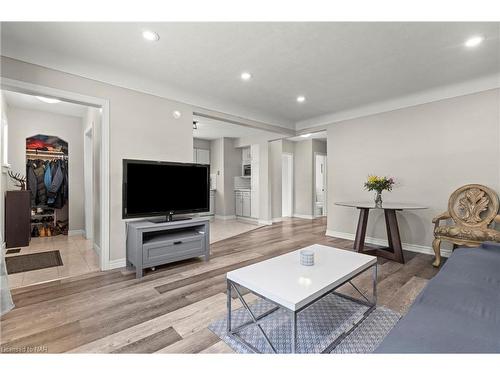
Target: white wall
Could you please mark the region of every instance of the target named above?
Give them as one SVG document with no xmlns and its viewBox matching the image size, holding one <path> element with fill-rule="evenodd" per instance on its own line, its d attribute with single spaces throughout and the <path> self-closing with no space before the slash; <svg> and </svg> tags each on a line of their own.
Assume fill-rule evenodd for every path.
<svg viewBox="0 0 500 375">
<path fill-rule="evenodd" d="M 91 188 L 92 192 L 93 207 L 92 208 L 93 218 L 91 219 L 93 224 L 93 241 L 95 249 L 100 250 L 101 246 L 101 232 L 100 234 L 101 217 L 100 212 L 101 212 L 100 173 L 100 153 L 101 141 L 100 137 L 101 127 L 101 112 L 99 108 L 88 107 L 87 112 L 83 120 L 83 133 L 87 128 L 92 128 L 92 154 L 91 158 L 92 162 L 92 179 L 91 177 L 92 184 Z M 88 183 L 86 179 L 84 183 Z"/>
<path fill-rule="evenodd" d="M 62 139 L 68 143 L 69 189 L 69 230 L 84 230 L 84 184 L 82 123 L 81 118 L 33 110 L 9 107 L 9 162 L 14 173 L 20 173 L 26 176 L 26 138 L 39 134 L 56 136 Z"/>
<path fill-rule="evenodd" d="M 277 140 L 269 143 L 270 150 L 271 186 L 271 211 L 273 220 L 279 220 L 282 216 L 282 164 L 283 144 L 283 140 Z"/>
<path fill-rule="evenodd" d="M 271 205 L 272 201 L 271 192 L 272 168 L 270 168 L 270 145 L 268 141 L 264 141 L 259 144 L 259 214 L 259 222 L 263 224 L 272 224 L 272 216 Z"/>
<path fill-rule="evenodd" d="M 221 216 L 225 216 L 224 193 L 224 176 L 223 153 L 223 142 L 222 138 L 210 141 L 210 146 L 211 174 L 216 174 L 215 208 L 215 215 Z"/>
<path fill-rule="evenodd" d="M 110 260 L 125 259 L 125 223 L 122 219 L 122 159 L 127 158 L 191 162 L 193 145 L 192 126 L 192 106 L 159 97 L 111 85 L 1 56 L 1 73 L 2 77 L 23 81 L 109 100 L 110 106 L 110 171 L 109 175 L 110 189 Z M 171 113 L 175 110 L 181 111 L 182 116 L 178 119 L 174 119 Z"/>
<path fill-rule="evenodd" d="M 219 138 L 210 142 L 211 162 L 211 173 L 216 175 L 217 182 L 215 215 L 221 218 L 234 218 L 235 214 L 234 178 L 241 175 L 241 150 L 234 147 L 234 139 L 230 138 Z"/>
<path fill-rule="evenodd" d="M 446 210 L 449 196 L 456 188 L 469 183 L 479 183 L 490 187 L 498 192 L 500 187 L 500 115 L 499 110 L 500 90 L 487 91 L 333 124 L 328 126 L 328 230 L 332 234 L 345 233 L 354 235 L 356 227 L 358 212 L 354 209 L 337 206 L 333 202 L 340 201 L 373 200 L 373 194 L 363 190 L 363 184 L 368 174 L 394 176 L 398 184 L 392 192 L 383 192 L 384 201 L 417 203 L 430 207 L 426 210 L 398 212 L 402 240 L 406 243 L 429 247 L 433 238 L 433 225 L 431 221 L 434 216 Z M 379 211 L 370 214 L 367 237 L 386 238 L 384 218 Z"/>
<path fill-rule="evenodd" d="M 8 178 L 7 171 L 4 167 L 8 160 L 4 160 L 4 144 L 8 140 L 4 136 L 5 129 L 8 125 L 8 115 L 7 113 L 8 107 L 2 92 L 0 92 L 1 117 L 0 120 L 0 252 L 4 243 L 5 235 L 4 231 L 5 229 L 4 220 L 5 214 L 4 216 L 5 192 L 7 189 L 7 180 Z"/>
<path fill-rule="evenodd" d="M 313 208 L 314 206 L 314 156 L 315 153 L 327 153 L 326 142 L 316 139 L 308 139 L 301 141 L 295 142 L 294 153 L 294 215 L 305 218 L 312 218 L 314 214 Z M 291 150 L 290 146 L 286 146 L 286 149 Z"/>
<path fill-rule="evenodd" d="M 295 142 L 294 167 L 294 190 L 295 194 L 294 201 L 294 215 L 312 218 L 313 212 L 312 208 L 313 204 L 313 159 L 312 140 L 307 140 L 303 141 Z"/>
<path fill-rule="evenodd" d="M 234 147 L 234 139 L 230 138 L 224 138 L 224 154 L 223 158 L 224 162 L 224 182 L 225 188 L 224 192 L 225 216 L 231 216 L 235 215 L 235 205 L 234 182 L 234 177 L 242 175 L 242 167 L 241 150 Z"/>
</svg>

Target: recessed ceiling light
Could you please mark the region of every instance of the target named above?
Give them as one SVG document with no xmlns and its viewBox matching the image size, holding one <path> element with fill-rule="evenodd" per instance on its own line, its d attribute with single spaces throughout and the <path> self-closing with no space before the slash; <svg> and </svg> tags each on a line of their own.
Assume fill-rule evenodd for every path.
<svg viewBox="0 0 500 375">
<path fill-rule="evenodd" d="M 305 102 L 306 99 L 305 96 L 301 96 L 303 95 L 299 96 L 296 98 L 297 102 L 301 103 Z"/>
<path fill-rule="evenodd" d="M 482 43 L 484 39 L 484 37 L 482 36 L 475 36 L 466 40 L 464 44 L 465 46 L 470 48 L 475 47 Z"/>
<path fill-rule="evenodd" d="M 311 136 L 311 134 L 309 133 L 305 134 L 301 134 L 300 137 L 306 138 Z"/>
<path fill-rule="evenodd" d="M 142 33 L 143 38 L 149 41 L 157 41 L 161 38 L 159 36 L 156 32 L 149 30 L 144 30 Z"/>
<path fill-rule="evenodd" d="M 172 115 L 175 119 L 179 119 L 181 116 L 182 115 L 180 111 L 176 110 L 175 109 L 172 113 Z"/>
<path fill-rule="evenodd" d="M 52 104 L 60 103 L 62 101 L 60 100 L 55 98 L 51 98 L 40 96 L 36 96 L 36 98 L 43 102 L 47 103 Z"/>
<path fill-rule="evenodd" d="M 251 79 L 252 77 L 251 73 L 247 72 L 243 72 L 242 74 L 241 72 L 241 78 L 243 81 L 247 81 Z"/>
</svg>

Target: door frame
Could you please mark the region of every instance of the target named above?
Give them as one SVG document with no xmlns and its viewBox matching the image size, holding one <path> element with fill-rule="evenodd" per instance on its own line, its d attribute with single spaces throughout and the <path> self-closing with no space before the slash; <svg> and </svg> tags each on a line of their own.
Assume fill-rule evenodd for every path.
<svg viewBox="0 0 500 375">
<path fill-rule="evenodd" d="M 295 192 L 294 185 L 294 154 L 289 152 L 283 152 L 282 155 L 282 170 L 283 168 L 283 157 L 289 157 L 290 159 L 291 172 L 290 175 L 290 187 L 291 191 L 290 198 L 291 202 L 290 203 L 290 216 L 288 217 L 293 217 L 294 213 L 294 196 Z M 283 214 L 283 178 L 282 180 L 282 211 L 281 216 L 284 217 Z"/>
<path fill-rule="evenodd" d="M 84 201 L 85 223 L 85 239 L 94 239 L 94 221 L 93 208 L 94 204 L 93 189 L 93 157 L 94 153 L 93 146 L 93 136 L 94 124 L 93 124 L 84 130 Z"/>
<path fill-rule="evenodd" d="M 110 149 L 109 144 L 110 122 L 110 104 L 108 99 L 90 96 L 77 93 L 22 81 L 1 77 L 0 89 L 32 95 L 46 96 L 58 98 L 67 101 L 92 107 L 100 108 L 102 112 L 100 137 L 101 137 L 101 151 L 100 155 L 101 159 L 100 167 L 101 213 L 100 211 L 101 221 L 100 225 L 101 239 L 98 250 L 100 257 L 100 266 L 101 270 L 107 270 L 115 267 L 110 261 L 110 234 L 109 230 L 110 206 L 109 191 Z"/>
<path fill-rule="evenodd" d="M 313 217 L 322 217 L 327 216 L 328 209 L 327 208 L 328 183 L 327 166 L 327 153 L 319 152 L 314 152 L 313 169 L 313 196 L 312 209 Z M 323 215 L 319 215 L 319 216 L 315 214 L 315 203 L 317 198 L 316 189 L 316 160 L 319 155 L 325 157 L 325 168 L 324 177 L 325 183 L 324 200 Z"/>
</svg>

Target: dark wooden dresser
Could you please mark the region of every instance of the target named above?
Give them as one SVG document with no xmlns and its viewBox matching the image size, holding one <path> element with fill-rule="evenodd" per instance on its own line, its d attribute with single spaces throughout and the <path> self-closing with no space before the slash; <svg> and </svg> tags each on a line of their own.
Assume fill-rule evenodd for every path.
<svg viewBox="0 0 500 375">
<path fill-rule="evenodd" d="M 30 241 L 31 229 L 30 219 L 31 211 L 30 191 L 21 191 L 7 191 L 5 198 L 5 233 L 6 247 L 8 248 L 28 246 Z"/>
</svg>

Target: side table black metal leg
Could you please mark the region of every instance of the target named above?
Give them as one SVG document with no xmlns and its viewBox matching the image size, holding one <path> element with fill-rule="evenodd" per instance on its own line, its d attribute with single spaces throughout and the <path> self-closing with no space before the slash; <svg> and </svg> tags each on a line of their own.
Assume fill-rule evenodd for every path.
<svg viewBox="0 0 500 375">
<path fill-rule="evenodd" d="M 400 237 L 398 224 L 396 214 L 396 210 L 390 209 L 386 209 L 384 212 L 386 223 L 387 232 L 389 247 L 393 254 L 393 260 L 394 260 L 400 263 L 404 263 L 404 259 L 402 246 Z"/>
<path fill-rule="evenodd" d="M 359 252 L 362 252 L 364 248 L 364 244 L 365 240 L 367 224 L 368 220 L 369 210 L 368 208 L 359 208 L 360 211 L 359 214 L 358 224 L 354 243 L 354 249 Z"/>
</svg>

